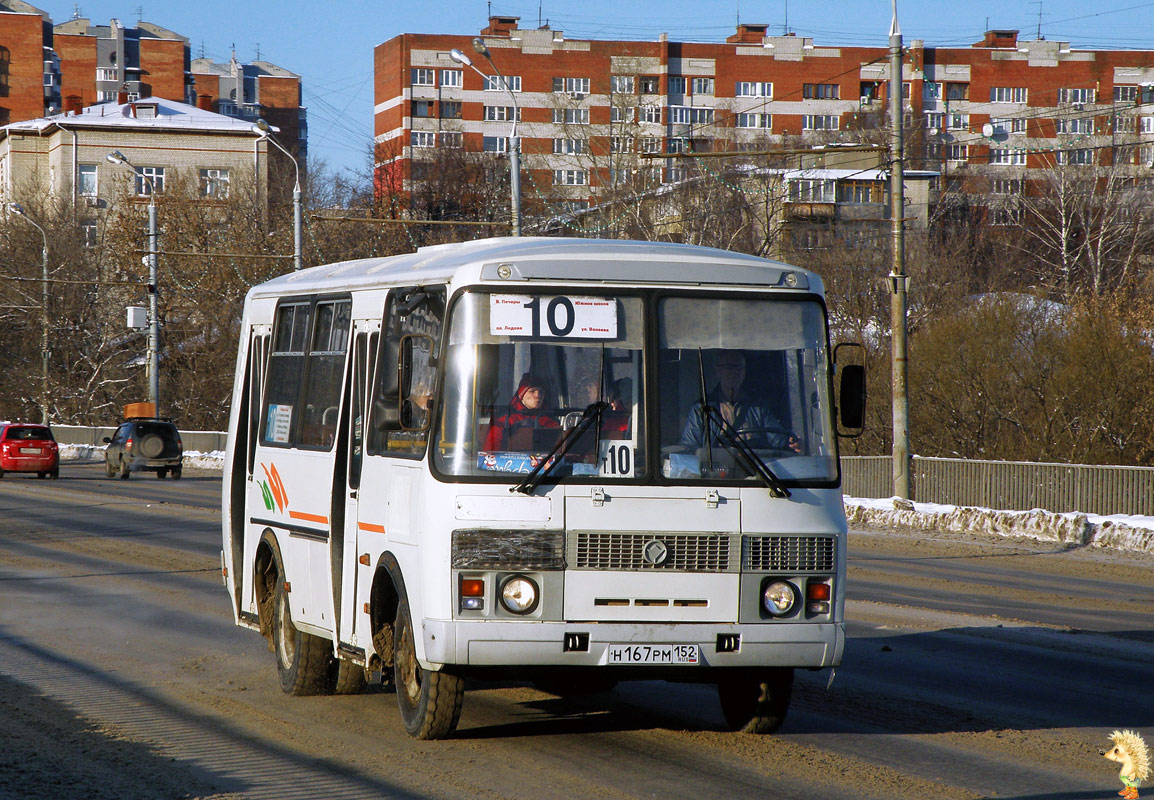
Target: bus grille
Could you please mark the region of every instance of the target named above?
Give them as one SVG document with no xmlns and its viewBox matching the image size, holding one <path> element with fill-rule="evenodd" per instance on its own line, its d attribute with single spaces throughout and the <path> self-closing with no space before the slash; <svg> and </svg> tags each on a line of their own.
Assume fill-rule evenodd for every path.
<svg viewBox="0 0 1154 800">
<path fill-rule="evenodd" d="M 749 571 L 784 572 L 833 572 L 836 564 L 835 538 L 827 536 L 813 537 L 783 536 L 746 536 L 744 540 L 743 569 Z"/>
<path fill-rule="evenodd" d="M 577 569 L 642 571 L 647 570 L 663 570 L 697 572 L 730 572 L 731 537 L 726 534 L 678 534 L 581 532 L 576 534 L 576 554 L 570 562 Z M 653 548 L 646 547 L 654 542 L 660 542 L 664 548 L 665 558 L 656 564 L 652 558 Z"/>
</svg>

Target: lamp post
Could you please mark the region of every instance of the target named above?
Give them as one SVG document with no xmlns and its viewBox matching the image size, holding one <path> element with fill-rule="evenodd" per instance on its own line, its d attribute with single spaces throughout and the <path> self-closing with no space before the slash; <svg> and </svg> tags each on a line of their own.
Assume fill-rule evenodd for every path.
<svg viewBox="0 0 1154 800">
<path fill-rule="evenodd" d="M 49 325 L 48 302 L 48 250 L 46 233 L 43 228 L 28 216 L 21 204 L 12 202 L 7 205 L 9 211 L 23 218 L 30 224 L 38 229 L 42 238 L 42 262 L 41 321 L 42 325 L 41 338 L 41 360 L 42 364 L 41 387 L 41 423 L 47 426 L 49 422 L 49 403 L 48 399 L 49 367 L 49 352 L 48 341 Z"/>
<path fill-rule="evenodd" d="M 296 158 L 284 147 L 270 135 L 280 130 L 270 125 L 264 120 L 260 119 L 250 127 L 252 131 L 262 139 L 270 142 L 293 161 L 295 172 L 295 180 L 293 192 L 294 227 L 294 270 L 298 271 L 302 269 L 302 201 L 299 164 Z"/>
<path fill-rule="evenodd" d="M 149 395 L 149 400 L 154 406 L 155 412 L 159 417 L 159 335 L 157 262 L 158 252 L 156 196 L 156 186 L 150 177 L 136 168 L 121 151 L 114 151 L 105 156 L 109 162 L 128 166 L 133 169 L 136 176 L 144 180 L 149 188 L 148 223 L 148 254 L 146 258 L 149 270 L 149 330 L 147 340 L 147 356 Z"/>
<path fill-rule="evenodd" d="M 508 138 L 509 144 L 511 203 L 511 232 L 513 236 L 521 236 L 520 150 L 519 139 L 517 135 L 517 125 L 519 110 L 515 94 L 493 61 L 486 45 L 481 37 L 476 37 L 471 41 L 475 51 L 486 58 L 502 85 L 510 96 L 514 111 L 511 131 Z M 486 81 L 490 78 L 473 65 L 472 60 L 459 49 L 454 48 L 449 52 L 452 60 L 472 69 Z"/>
</svg>

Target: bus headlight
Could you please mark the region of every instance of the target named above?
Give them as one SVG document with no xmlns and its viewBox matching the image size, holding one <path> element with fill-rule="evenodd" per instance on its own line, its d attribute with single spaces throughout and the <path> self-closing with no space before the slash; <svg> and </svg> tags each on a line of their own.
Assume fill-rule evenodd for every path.
<svg viewBox="0 0 1154 800">
<path fill-rule="evenodd" d="M 764 609 L 772 616 L 778 617 L 789 613 L 796 603 L 796 592 L 790 583 L 783 581 L 776 581 L 767 585 L 763 592 L 762 601 Z"/>
<path fill-rule="evenodd" d="M 539 600 L 539 591 L 537 585 L 532 579 L 522 575 L 512 575 L 502 583 L 500 593 L 500 600 L 505 609 L 514 614 L 523 615 L 531 613 L 537 607 Z"/>
</svg>

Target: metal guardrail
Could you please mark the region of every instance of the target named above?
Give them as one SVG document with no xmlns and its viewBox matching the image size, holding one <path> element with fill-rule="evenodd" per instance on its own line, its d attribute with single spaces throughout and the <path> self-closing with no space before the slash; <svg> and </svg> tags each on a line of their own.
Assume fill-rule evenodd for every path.
<svg viewBox="0 0 1154 800">
<path fill-rule="evenodd" d="M 104 437 L 111 437 L 117 427 L 93 427 L 52 424 L 51 428 L 57 441 L 62 444 L 88 445 L 102 447 Z M 224 432 L 202 431 L 190 431 L 180 430 L 184 450 L 206 453 L 225 450 L 228 435 Z"/>
<path fill-rule="evenodd" d="M 1154 516 L 1154 467 L 1105 466 L 1050 463 L 991 461 L 913 456 L 911 467 L 912 499 L 922 502 L 981 507 L 1003 510 L 1027 510 L 1039 508 L 1059 513 L 1072 511 L 1105 515 L 1121 514 Z M 893 495 L 891 456 L 848 456 L 842 458 L 843 485 L 846 495 L 867 498 L 885 498 Z"/>
</svg>

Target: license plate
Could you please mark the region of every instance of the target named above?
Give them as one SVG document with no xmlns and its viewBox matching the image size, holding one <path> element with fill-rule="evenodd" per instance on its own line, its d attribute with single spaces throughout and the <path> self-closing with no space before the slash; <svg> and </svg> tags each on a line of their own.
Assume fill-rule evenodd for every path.
<svg viewBox="0 0 1154 800">
<path fill-rule="evenodd" d="M 29 447 L 22 447 L 18 450 L 23 454 L 41 454 L 42 451 L 41 448 Z"/>
<path fill-rule="evenodd" d="M 610 644 L 608 647 L 606 665 L 641 665 L 656 664 L 695 665 L 699 664 L 699 651 L 697 645 L 675 644 Z"/>
</svg>

